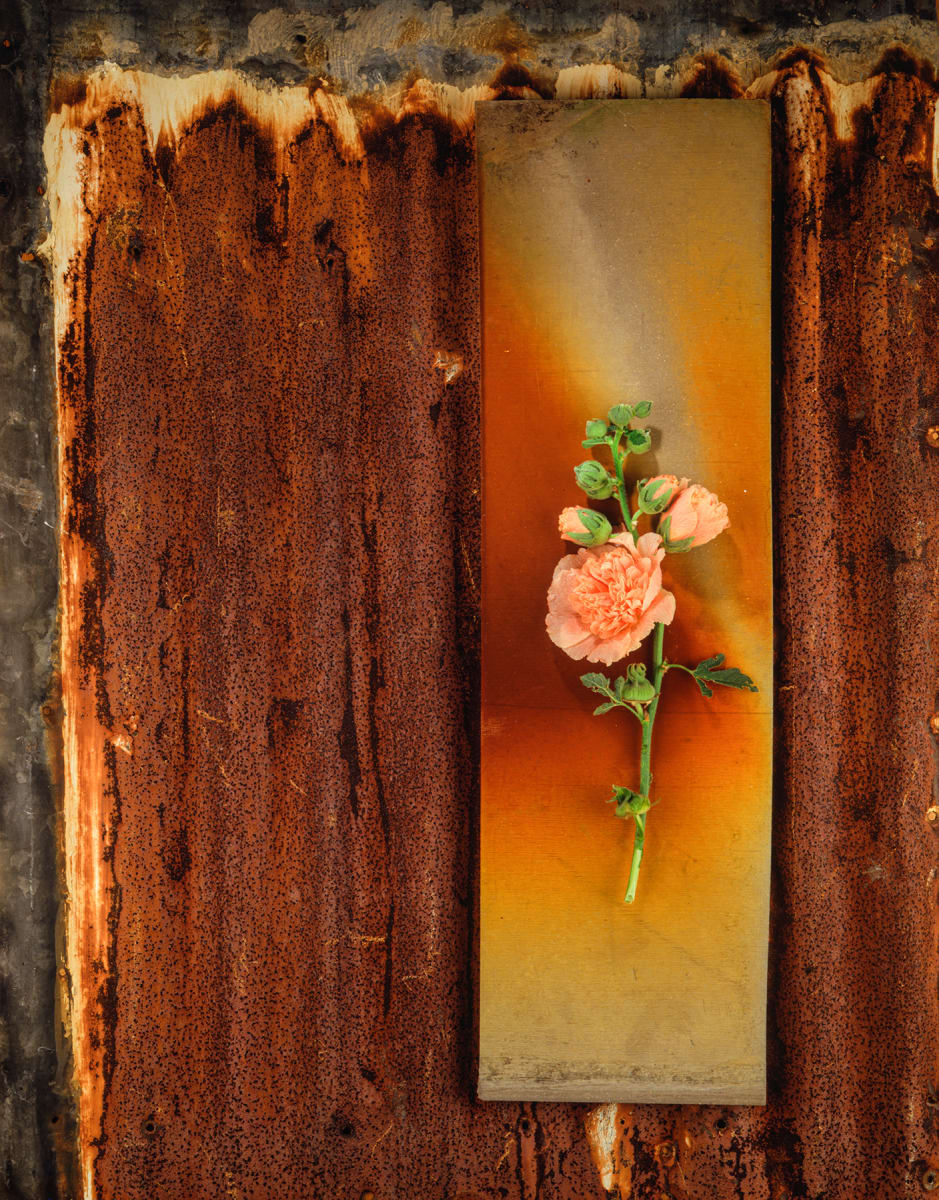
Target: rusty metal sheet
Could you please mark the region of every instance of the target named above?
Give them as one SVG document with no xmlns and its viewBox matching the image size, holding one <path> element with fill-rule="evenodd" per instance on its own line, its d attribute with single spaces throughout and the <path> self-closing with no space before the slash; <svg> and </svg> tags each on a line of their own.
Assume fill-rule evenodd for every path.
<svg viewBox="0 0 939 1200">
<path fill-rule="evenodd" d="M 395 109 L 352 109 L 327 91 L 262 94 L 229 79 L 159 82 L 109 75 L 61 94 L 52 147 L 62 532 L 62 640 L 68 960 L 83 1194 L 113 1200 L 351 1196 L 579 1200 L 589 1196 L 838 1200 L 911 1198 L 936 1185 L 937 844 L 926 818 L 933 784 L 937 544 L 934 492 L 939 464 L 928 431 L 939 424 L 934 143 L 935 83 L 906 57 L 849 91 L 799 52 L 751 86 L 774 110 L 778 393 L 776 436 L 779 711 L 768 1109 L 485 1104 L 473 1102 L 479 322 L 473 139 L 466 109 L 424 87 Z M 712 62 L 692 71 L 688 92 L 740 96 L 737 81 Z"/>
</svg>

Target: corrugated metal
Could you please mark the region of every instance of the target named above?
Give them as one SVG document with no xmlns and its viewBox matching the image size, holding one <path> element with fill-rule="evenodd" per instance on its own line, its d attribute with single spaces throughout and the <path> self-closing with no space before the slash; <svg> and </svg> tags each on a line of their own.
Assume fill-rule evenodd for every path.
<svg viewBox="0 0 939 1200">
<path fill-rule="evenodd" d="M 71 109 L 93 183 L 72 232 L 76 257 L 60 280 L 60 417 L 63 497 L 63 660 L 72 983 L 86 1192 L 114 1200 L 347 1196 L 580 1199 L 587 1196 L 844 1200 L 915 1197 L 939 1180 L 934 1120 L 937 1034 L 937 835 L 926 819 L 933 785 L 939 523 L 933 500 L 939 464 L 926 432 L 939 422 L 936 261 L 939 225 L 933 166 L 934 80 L 901 55 L 854 92 L 840 88 L 801 52 L 752 87 L 772 97 L 775 123 L 779 729 L 770 1023 L 772 1095 L 765 1111 L 474 1103 L 474 888 L 479 327 L 473 135 L 424 91 L 399 112 L 360 116 L 361 145 L 333 106 L 279 142 L 277 119 L 244 94 L 207 98 L 151 154 L 143 115 L 112 80 Z M 689 93 L 735 95 L 741 88 L 712 61 L 691 75 Z"/>
</svg>

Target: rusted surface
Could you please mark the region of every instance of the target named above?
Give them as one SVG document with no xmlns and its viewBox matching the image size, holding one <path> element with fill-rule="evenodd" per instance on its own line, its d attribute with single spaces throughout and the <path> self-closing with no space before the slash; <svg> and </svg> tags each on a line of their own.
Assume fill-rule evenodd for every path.
<svg viewBox="0 0 939 1200">
<path fill-rule="evenodd" d="M 774 101 L 777 297 L 778 779 L 770 1027 L 770 1105 L 764 1110 L 481 1104 L 472 1101 L 479 325 L 473 136 L 418 93 L 410 107 L 360 117 L 360 144 L 330 108 L 280 139 L 274 120 L 250 115 L 235 96 L 202 104 L 152 153 L 139 109 L 101 94 L 72 111 L 89 180 L 87 210 L 60 293 L 59 391 L 63 497 L 63 657 L 73 1012 L 86 1194 L 113 1200 L 353 1196 L 574 1200 L 603 1195 L 680 1200 L 883 1200 L 919 1196 L 935 1177 L 937 833 L 924 818 L 932 800 L 939 460 L 926 435 L 939 421 L 936 260 L 939 219 L 933 175 L 934 84 L 903 59 L 849 95 L 799 53 L 752 89 Z M 698 94 L 742 90 L 713 63 L 687 85 Z"/>
</svg>

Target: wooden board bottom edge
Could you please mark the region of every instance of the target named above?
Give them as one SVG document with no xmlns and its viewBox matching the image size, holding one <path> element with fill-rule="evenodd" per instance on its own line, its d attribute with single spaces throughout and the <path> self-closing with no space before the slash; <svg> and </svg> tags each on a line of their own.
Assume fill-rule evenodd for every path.
<svg viewBox="0 0 939 1200">
<path fill-rule="evenodd" d="M 479 1101 L 505 1101 L 524 1102 L 539 1101 L 578 1102 L 596 1104 L 620 1103 L 635 1104 L 676 1104 L 750 1106 L 765 1106 L 767 1102 L 765 1083 L 753 1083 L 734 1087 L 692 1088 L 616 1085 L 600 1090 L 596 1085 L 583 1082 L 534 1084 L 505 1082 L 480 1082 L 477 1091 Z"/>
</svg>

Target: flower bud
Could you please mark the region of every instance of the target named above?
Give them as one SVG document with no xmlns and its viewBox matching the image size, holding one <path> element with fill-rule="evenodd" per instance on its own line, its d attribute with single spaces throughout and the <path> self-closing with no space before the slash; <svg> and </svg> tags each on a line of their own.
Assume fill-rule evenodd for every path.
<svg viewBox="0 0 939 1200">
<path fill-rule="evenodd" d="M 591 419 L 586 422 L 585 434 L 587 439 L 594 440 L 604 440 L 607 435 L 607 422 L 597 419 Z"/>
<path fill-rule="evenodd" d="M 574 467 L 575 477 L 578 485 L 588 496 L 594 499 L 604 499 L 610 496 L 613 491 L 614 481 L 605 468 L 599 463 L 593 460 L 587 460 Z"/>
<path fill-rule="evenodd" d="M 642 704 L 647 703 L 653 699 L 655 695 L 654 685 L 646 678 L 646 667 L 642 664 L 633 664 L 628 667 L 625 681 L 620 689 L 622 693 L 621 698 L 625 700 L 631 700 Z"/>
<path fill-rule="evenodd" d="M 611 524 L 603 514 L 590 509 L 573 507 L 563 509 L 559 519 L 559 530 L 561 537 L 586 547 L 601 545 L 608 541 L 612 533 Z"/>
<path fill-rule="evenodd" d="M 651 802 L 648 797 L 642 796 L 627 787 L 614 785 L 613 794 L 609 802 L 616 804 L 615 816 L 625 819 L 641 815 L 651 809 Z"/>
<path fill-rule="evenodd" d="M 640 481 L 637 494 L 639 508 L 644 514 L 655 515 L 663 511 L 682 488 L 682 482 L 675 475 L 661 475 Z"/>
<path fill-rule="evenodd" d="M 700 485 L 686 486 L 674 497 L 657 529 L 662 537 L 666 552 L 679 552 L 704 544 L 720 534 L 730 525 L 726 506 L 712 492 Z"/>
<path fill-rule="evenodd" d="M 630 429 L 627 433 L 627 443 L 629 452 L 638 455 L 644 454 L 651 448 L 652 442 L 651 434 L 646 429 Z"/>
<path fill-rule="evenodd" d="M 629 423 L 633 416 L 633 411 L 631 407 L 627 405 L 620 404 L 613 407 L 609 410 L 609 419 L 612 424 L 619 428 L 625 428 Z"/>
</svg>

